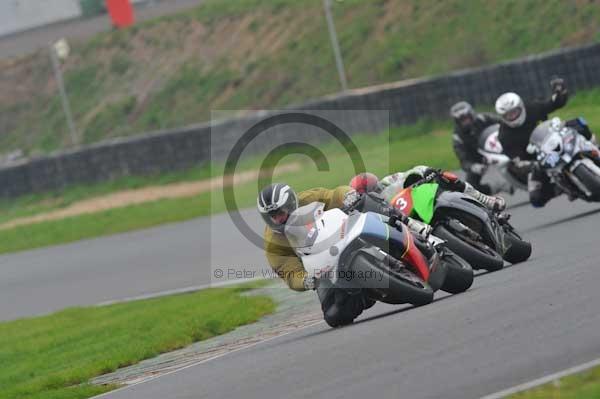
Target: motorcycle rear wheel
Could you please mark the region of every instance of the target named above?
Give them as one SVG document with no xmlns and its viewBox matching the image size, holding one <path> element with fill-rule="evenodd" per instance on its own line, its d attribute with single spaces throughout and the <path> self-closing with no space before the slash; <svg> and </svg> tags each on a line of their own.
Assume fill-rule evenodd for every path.
<svg viewBox="0 0 600 399">
<path fill-rule="evenodd" d="M 375 287 L 367 285 L 361 287 L 371 292 L 370 296 L 376 298 L 382 302 L 393 304 L 398 304 L 409 303 L 416 306 L 422 306 L 433 302 L 434 292 L 429 285 L 407 269 L 399 273 L 390 269 L 389 265 L 384 264 L 381 262 L 364 254 L 359 254 L 352 260 L 351 270 L 355 273 L 365 275 L 381 275 L 384 282 Z"/>
<path fill-rule="evenodd" d="M 472 286 L 474 278 L 473 270 L 468 262 L 458 256 L 446 247 L 441 260 L 446 263 L 447 269 L 447 274 L 441 289 L 446 292 L 453 294 L 457 294 L 466 291 Z"/>
<path fill-rule="evenodd" d="M 496 271 L 502 269 L 504 264 L 502 257 L 498 253 L 488 246 L 482 243 L 477 246 L 472 245 L 461 238 L 457 236 L 443 225 L 439 224 L 434 228 L 433 233 L 436 236 L 445 240 L 450 249 L 469 263 L 473 269 L 484 269 L 490 271 Z"/>
</svg>

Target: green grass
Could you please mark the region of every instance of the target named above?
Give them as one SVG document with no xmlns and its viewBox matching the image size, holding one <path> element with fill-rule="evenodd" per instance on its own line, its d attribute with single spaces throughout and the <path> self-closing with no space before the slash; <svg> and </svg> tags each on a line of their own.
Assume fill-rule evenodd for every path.
<svg viewBox="0 0 600 399">
<path fill-rule="evenodd" d="M 512 399 L 593 399 L 600 398 L 600 366 L 592 369 L 576 374 L 562 378 L 558 380 L 508 397 Z"/>
<path fill-rule="evenodd" d="M 0 253 L 10 252 L 76 241 L 82 239 L 117 233 L 219 213 L 226 210 L 221 189 L 187 198 L 168 199 L 114 209 L 93 214 L 72 217 L 61 220 L 37 223 L 0 231 Z M 414 125 L 393 129 L 387 134 L 354 136 L 353 141 L 360 149 L 368 170 L 381 176 L 394 172 L 407 169 L 417 164 L 425 164 L 439 168 L 454 169 L 459 166 L 451 147 L 451 126 L 448 122 L 424 121 Z M 315 165 L 304 156 L 299 155 L 286 157 L 281 162 L 302 162 L 302 173 L 288 173 L 276 178 L 290 184 L 299 191 L 317 186 L 333 187 L 347 183 L 353 175 L 352 161 L 338 144 L 330 143 L 318 146 L 326 156 L 330 167 L 329 171 L 318 171 Z M 79 187 L 66 192 L 62 203 L 69 203 L 91 196 L 110 192 L 123 187 L 141 187 L 147 184 L 158 184 L 221 175 L 223 165 L 213 165 L 213 167 L 167 175 L 157 179 L 149 178 L 129 178 L 113 183 L 108 183 L 95 187 Z M 555 114 L 565 119 L 581 115 L 586 117 L 593 131 L 600 129 L 600 115 L 596 111 L 600 103 L 600 89 L 581 93 L 573 98 L 569 105 Z M 47 205 L 48 197 L 40 196 L 19 200 L 15 203 L 26 207 L 20 211 L 17 206 L 12 206 L 12 216 L 39 212 L 56 205 Z M 258 186 L 256 181 L 237 186 L 234 191 L 237 204 L 240 208 L 253 207 Z M 252 158 L 241 163 L 239 170 L 256 168 L 262 163 L 262 158 Z"/>
<path fill-rule="evenodd" d="M 211 109 L 275 108 L 340 91 L 321 0 L 206 0 L 196 8 L 139 24 L 129 29 L 104 32 L 84 42 L 73 42 L 71 55 L 64 65 L 65 79 L 76 122 L 84 143 L 92 143 L 102 139 L 209 120 Z M 333 11 L 349 83 L 353 88 L 427 75 L 435 75 L 457 69 L 493 63 L 561 47 L 600 40 L 597 24 L 600 8 L 591 3 L 575 0 L 374 0 L 333 1 Z M 69 145 L 69 134 L 55 86 L 48 82 L 53 73 L 45 50 L 5 66 L 0 62 L 0 81 L 15 83 L 2 86 L 8 92 L 0 101 L 0 149 L 5 152 L 20 147 L 29 153 L 47 152 Z"/>
<path fill-rule="evenodd" d="M 230 331 L 239 326 L 256 321 L 262 316 L 274 311 L 275 305 L 269 297 L 241 295 L 250 288 L 244 286 L 235 288 L 209 289 L 194 293 L 112 305 L 103 307 L 71 308 L 46 316 L 0 323 L 0 383 L 0 398 L 55 399 L 86 398 L 116 388 L 115 386 L 94 386 L 87 383 L 91 378 L 166 352 Z"/>
</svg>

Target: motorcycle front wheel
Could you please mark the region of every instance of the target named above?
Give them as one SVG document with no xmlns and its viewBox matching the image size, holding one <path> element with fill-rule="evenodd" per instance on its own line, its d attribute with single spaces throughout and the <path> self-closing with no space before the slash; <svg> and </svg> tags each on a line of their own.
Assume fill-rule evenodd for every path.
<svg viewBox="0 0 600 399">
<path fill-rule="evenodd" d="M 573 173 L 583 184 L 592 194 L 591 201 L 600 201 L 600 176 L 597 175 L 591 170 L 583 163 L 576 167 Z"/>
<path fill-rule="evenodd" d="M 530 256 L 532 252 L 532 248 L 531 243 L 523 240 L 519 235 L 514 232 L 510 230 L 505 230 L 505 236 L 504 236 L 506 251 L 504 254 L 504 259 L 508 262 L 513 264 L 523 262 L 527 260 Z"/>
<path fill-rule="evenodd" d="M 473 270 L 469 264 L 469 263 L 454 253 L 448 248 L 444 248 L 441 260 L 447 265 L 447 274 L 441 289 L 446 292 L 453 294 L 457 294 L 466 291 L 472 286 L 474 278 Z"/>
</svg>

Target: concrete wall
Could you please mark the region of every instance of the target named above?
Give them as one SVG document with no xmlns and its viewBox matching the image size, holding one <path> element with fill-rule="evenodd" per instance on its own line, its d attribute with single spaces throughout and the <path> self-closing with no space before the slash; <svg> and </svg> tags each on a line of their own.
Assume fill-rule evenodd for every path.
<svg viewBox="0 0 600 399">
<path fill-rule="evenodd" d="M 549 79 L 555 74 L 565 78 L 571 92 L 600 86 L 600 43 L 535 56 L 487 67 L 456 72 L 437 77 L 400 82 L 383 86 L 361 89 L 304 104 L 290 109 L 327 110 L 389 110 L 389 121 L 392 126 L 412 123 L 423 117 L 446 117 L 450 104 L 465 99 L 476 105 L 492 106 L 498 95 L 511 89 L 526 97 L 543 97 L 549 95 Z M 78 150 L 59 153 L 0 170 L 0 197 L 12 197 L 28 193 L 59 189 L 70 185 L 102 181 L 128 175 L 139 175 L 178 170 L 205 163 L 211 158 L 221 160 L 227 156 L 230 148 L 253 123 L 260 120 L 265 115 L 251 115 L 244 118 L 226 120 L 212 126 L 214 140 L 211 147 L 211 124 L 202 124 L 179 129 L 104 142 Z M 306 137 L 306 126 L 290 125 L 283 129 L 275 129 L 260 137 L 247 149 L 251 153 L 264 152 L 266 147 L 281 140 L 284 133 Z M 345 120 L 342 127 L 349 134 L 379 131 L 384 124 L 379 119 L 356 113 L 356 117 Z"/>
<path fill-rule="evenodd" d="M 1 36 L 68 19 L 79 17 L 81 14 L 81 9 L 79 0 L 0 0 L 0 36 Z"/>
</svg>

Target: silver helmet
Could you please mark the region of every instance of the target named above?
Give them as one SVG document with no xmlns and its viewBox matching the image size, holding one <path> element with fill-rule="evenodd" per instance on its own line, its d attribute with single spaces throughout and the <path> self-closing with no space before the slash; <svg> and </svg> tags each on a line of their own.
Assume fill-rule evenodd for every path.
<svg viewBox="0 0 600 399">
<path fill-rule="evenodd" d="M 459 126 L 464 129 L 470 129 L 476 118 L 476 114 L 474 108 L 468 102 L 462 101 L 453 105 L 450 110 L 450 115 Z"/>
<path fill-rule="evenodd" d="M 298 200 L 295 192 L 289 185 L 282 183 L 275 183 L 263 188 L 259 194 L 257 200 L 257 207 L 261 216 L 267 225 L 276 232 L 282 233 L 288 218 L 290 214 L 298 208 Z"/>
</svg>

